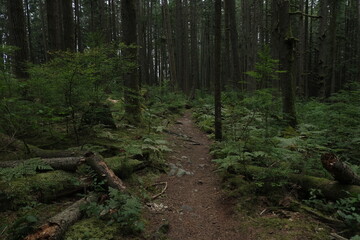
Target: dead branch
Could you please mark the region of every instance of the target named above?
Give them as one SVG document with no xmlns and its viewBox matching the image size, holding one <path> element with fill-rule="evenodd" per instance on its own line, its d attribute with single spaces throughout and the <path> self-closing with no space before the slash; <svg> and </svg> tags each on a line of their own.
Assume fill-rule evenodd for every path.
<svg viewBox="0 0 360 240">
<path fill-rule="evenodd" d="M 165 185 L 161 192 L 153 196 L 152 195 L 152 200 L 156 199 L 157 198 L 163 194 L 164 194 L 167 189 L 168 185 L 168 183 L 166 182 L 161 182 L 159 183 L 153 184 L 153 186 L 160 185 Z"/>
</svg>

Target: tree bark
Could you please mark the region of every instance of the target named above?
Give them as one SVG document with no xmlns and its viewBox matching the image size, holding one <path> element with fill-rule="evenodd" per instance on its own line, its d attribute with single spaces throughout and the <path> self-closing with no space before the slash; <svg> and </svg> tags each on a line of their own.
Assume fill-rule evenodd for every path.
<svg viewBox="0 0 360 240">
<path fill-rule="evenodd" d="M 96 201 L 96 194 L 91 194 L 86 197 L 79 200 L 70 206 L 60 213 L 51 218 L 44 224 L 37 229 L 35 233 L 31 234 L 24 238 L 24 240 L 60 240 L 63 236 L 68 228 L 81 218 L 82 214 L 80 208 L 83 205 L 92 202 Z"/>
</svg>

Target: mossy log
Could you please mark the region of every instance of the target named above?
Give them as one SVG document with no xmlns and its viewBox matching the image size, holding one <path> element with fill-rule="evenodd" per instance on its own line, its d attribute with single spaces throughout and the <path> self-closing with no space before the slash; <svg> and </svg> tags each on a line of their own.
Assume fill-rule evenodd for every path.
<svg viewBox="0 0 360 240">
<path fill-rule="evenodd" d="M 79 165 L 85 162 L 85 159 L 82 157 L 66 157 L 64 158 L 45 158 L 41 159 L 41 161 L 50 166 L 55 170 L 60 170 L 72 172 L 76 170 Z M 19 160 L 15 161 L 0 161 L 0 168 L 12 168 L 18 166 L 22 164 L 26 164 L 26 160 Z"/>
<path fill-rule="evenodd" d="M 58 171 L 47 172 L 15 179 L 8 182 L 0 182 L 0 211 L 11 209 L 16 209 L 21 206 L 25 206 L 34 201 L 41 202 L 48 202 L 77 192 L 82 191 L 91 185 L 91 180 L 80 178 L 75 174 L 57 170 Z"/>
<path fill-rule="evenodd" d="M 24 238 L 24 240 L 57 240 L 62 239 L 67 229 L 77 221 L 81 218 L 82 214 L 81 215 L 80 207 L 85 204 L 91 202 L 96 201 L 96 197 L 93 193 L 87 197 L 81 199 L 76 202 L 70 206 L 60 213 L 49 219 L 46 223 L 41 226 L 32 234 Z"/>
<path fill-rule="evenodd" d="M 360 176 L 359 176 L 345 163 L 341 161 L 340 160 L 335 154 L 328 153 L 322 155 L 321 160 L 323 166 L 334 178 L 334 179 L 343 184 L 357 185 L 360 186 Z"/>
<path fill-rule="evenodd" d="M 85 153 L 82 151 L 78 151 L 56 150 L 48 150 L 37 147 L 26 143 L 13 137 L 0 133 L 0 153 L 3 152 L 1 160 L 14 160 L 32 158 L 36 157 L 47 158 L 61 158 L 79 156 L 83 155 Z"/>
<path fill-rule="evenodd" d="M 90 152 L 89 152 L 84 155 L 86 164 L 87 164 L 100 176 L 107 180 L 107 182 L 108 186 L 118 190 L 123 192 L 126 188 L 124 184 L 120 178 L 116 176 L 116 175 L 107 165 L 104 161 L 104 160 L 100 155 Z"/>
<path fill-rule="evenodd" d="M 352 185 L 345 185 L 338 182 L 323 178 L 315 177 L 306 175 L 294 174 L 290 173 L 282 176 L 278 170 L 274 169 L 255 166 L 249 165 L 240 168 L 238 168 L 234 171 L 245 176 L 253 178 L 257 176 L 262 176 L 264 172 L 270 173 L 277 178 L 282 178 L 286 179 L 290 182 L 297 184 L 306 190 L 315 189 L 320 189 L 322 193 L 325 197 L 329 199 L 334 200 L 351 196 L 355 197 L 360 194 L 360 186 Z"/>
<path fill-rule="evenodd" d="M 130 159 L 122 157 L 117 156 L 113 157 L 104 159 L 105 163 L 113 170 L 118 177 L 122 178 L 126 178 L 131 175 L 135 171 L 137 171 L 149 166 L 149 162 L 146 162 L 135 159 L 130 158 Z M 84 157 L 67 157 L 65 158 L 45 158 L 41 159 L 42 162 L 50 166 L 55 170 L 61 170 L 71 172 L 75 172 L 78 166 L 86 162 Z M 11 161 L 0 161 L 0 168 L 12 168 L 26 163 L 29 160 L 15 160 Z"/>
</svg>

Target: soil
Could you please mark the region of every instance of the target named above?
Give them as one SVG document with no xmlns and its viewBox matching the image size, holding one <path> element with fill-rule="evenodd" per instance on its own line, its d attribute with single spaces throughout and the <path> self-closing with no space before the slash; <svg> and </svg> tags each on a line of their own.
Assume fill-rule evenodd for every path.
<svg viewBox="0 0 360 240">
<path fill-rule="evenodd" d="M 184 240 L 188 239 L 205 240 L 252 239 L 249 233 L 242 232 L 239 221 L 234 213 L 234 203 L 225 194 L 221 189 L 221 180 L 216 172 L 216 167 L 211 158 L 209 151 L 209 147 L 211 143 L 207 136 L 197 128 L 191 119 L 191 114 L 187 111 L 169 130 L 167 140 L 170 144 L 172 151 L 168 156 L 167 160 L 170 165 L 178 167 L 183 174 L 164 174 L 158 180 L 158 182 L 166 182 L 168 187 L 165 193 L 155 201 L 155 209 L 149 210 L 153 239 L 164 239 L 164 237 L 159 237 L 159 231 L 167 232 L 166 239 L 177 240 Z"/>
</svg>

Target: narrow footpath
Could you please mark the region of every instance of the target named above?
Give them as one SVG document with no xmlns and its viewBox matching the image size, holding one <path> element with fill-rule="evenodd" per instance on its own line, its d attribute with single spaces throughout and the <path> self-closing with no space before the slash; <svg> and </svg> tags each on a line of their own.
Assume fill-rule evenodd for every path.
<svg viewBox="0 0 360 240">
<path fill-rule="evenodd" d="M 222 192 L 220 178 L 216 172 L 216 168 L 215 164 L 211 162 L 211 156 L 209 153 L 209 148 L 211 143 L 207 136 L 196 127 L 191 118 L 191 114 L 187 111 L 169 130 L 167 139 L 173 152 L 168 155 L 167 160 L 170 169 L 168 173 L 161 176 L 157 182 L 166 182 L 168 187 L 165 193 L 155 201 L 150 207 L 150 219 L 153 233 L 162 228 L 168 229 L 167 234 L 167 239 L 174 240 L 241 240 L 252 239 L 249 235 L 244 233 L 240 225 L 240 220 L 235 220 L 234 207 L 234 203 Z M 152 239 L 163 239 L 154 235 Z"/>
</svg>

